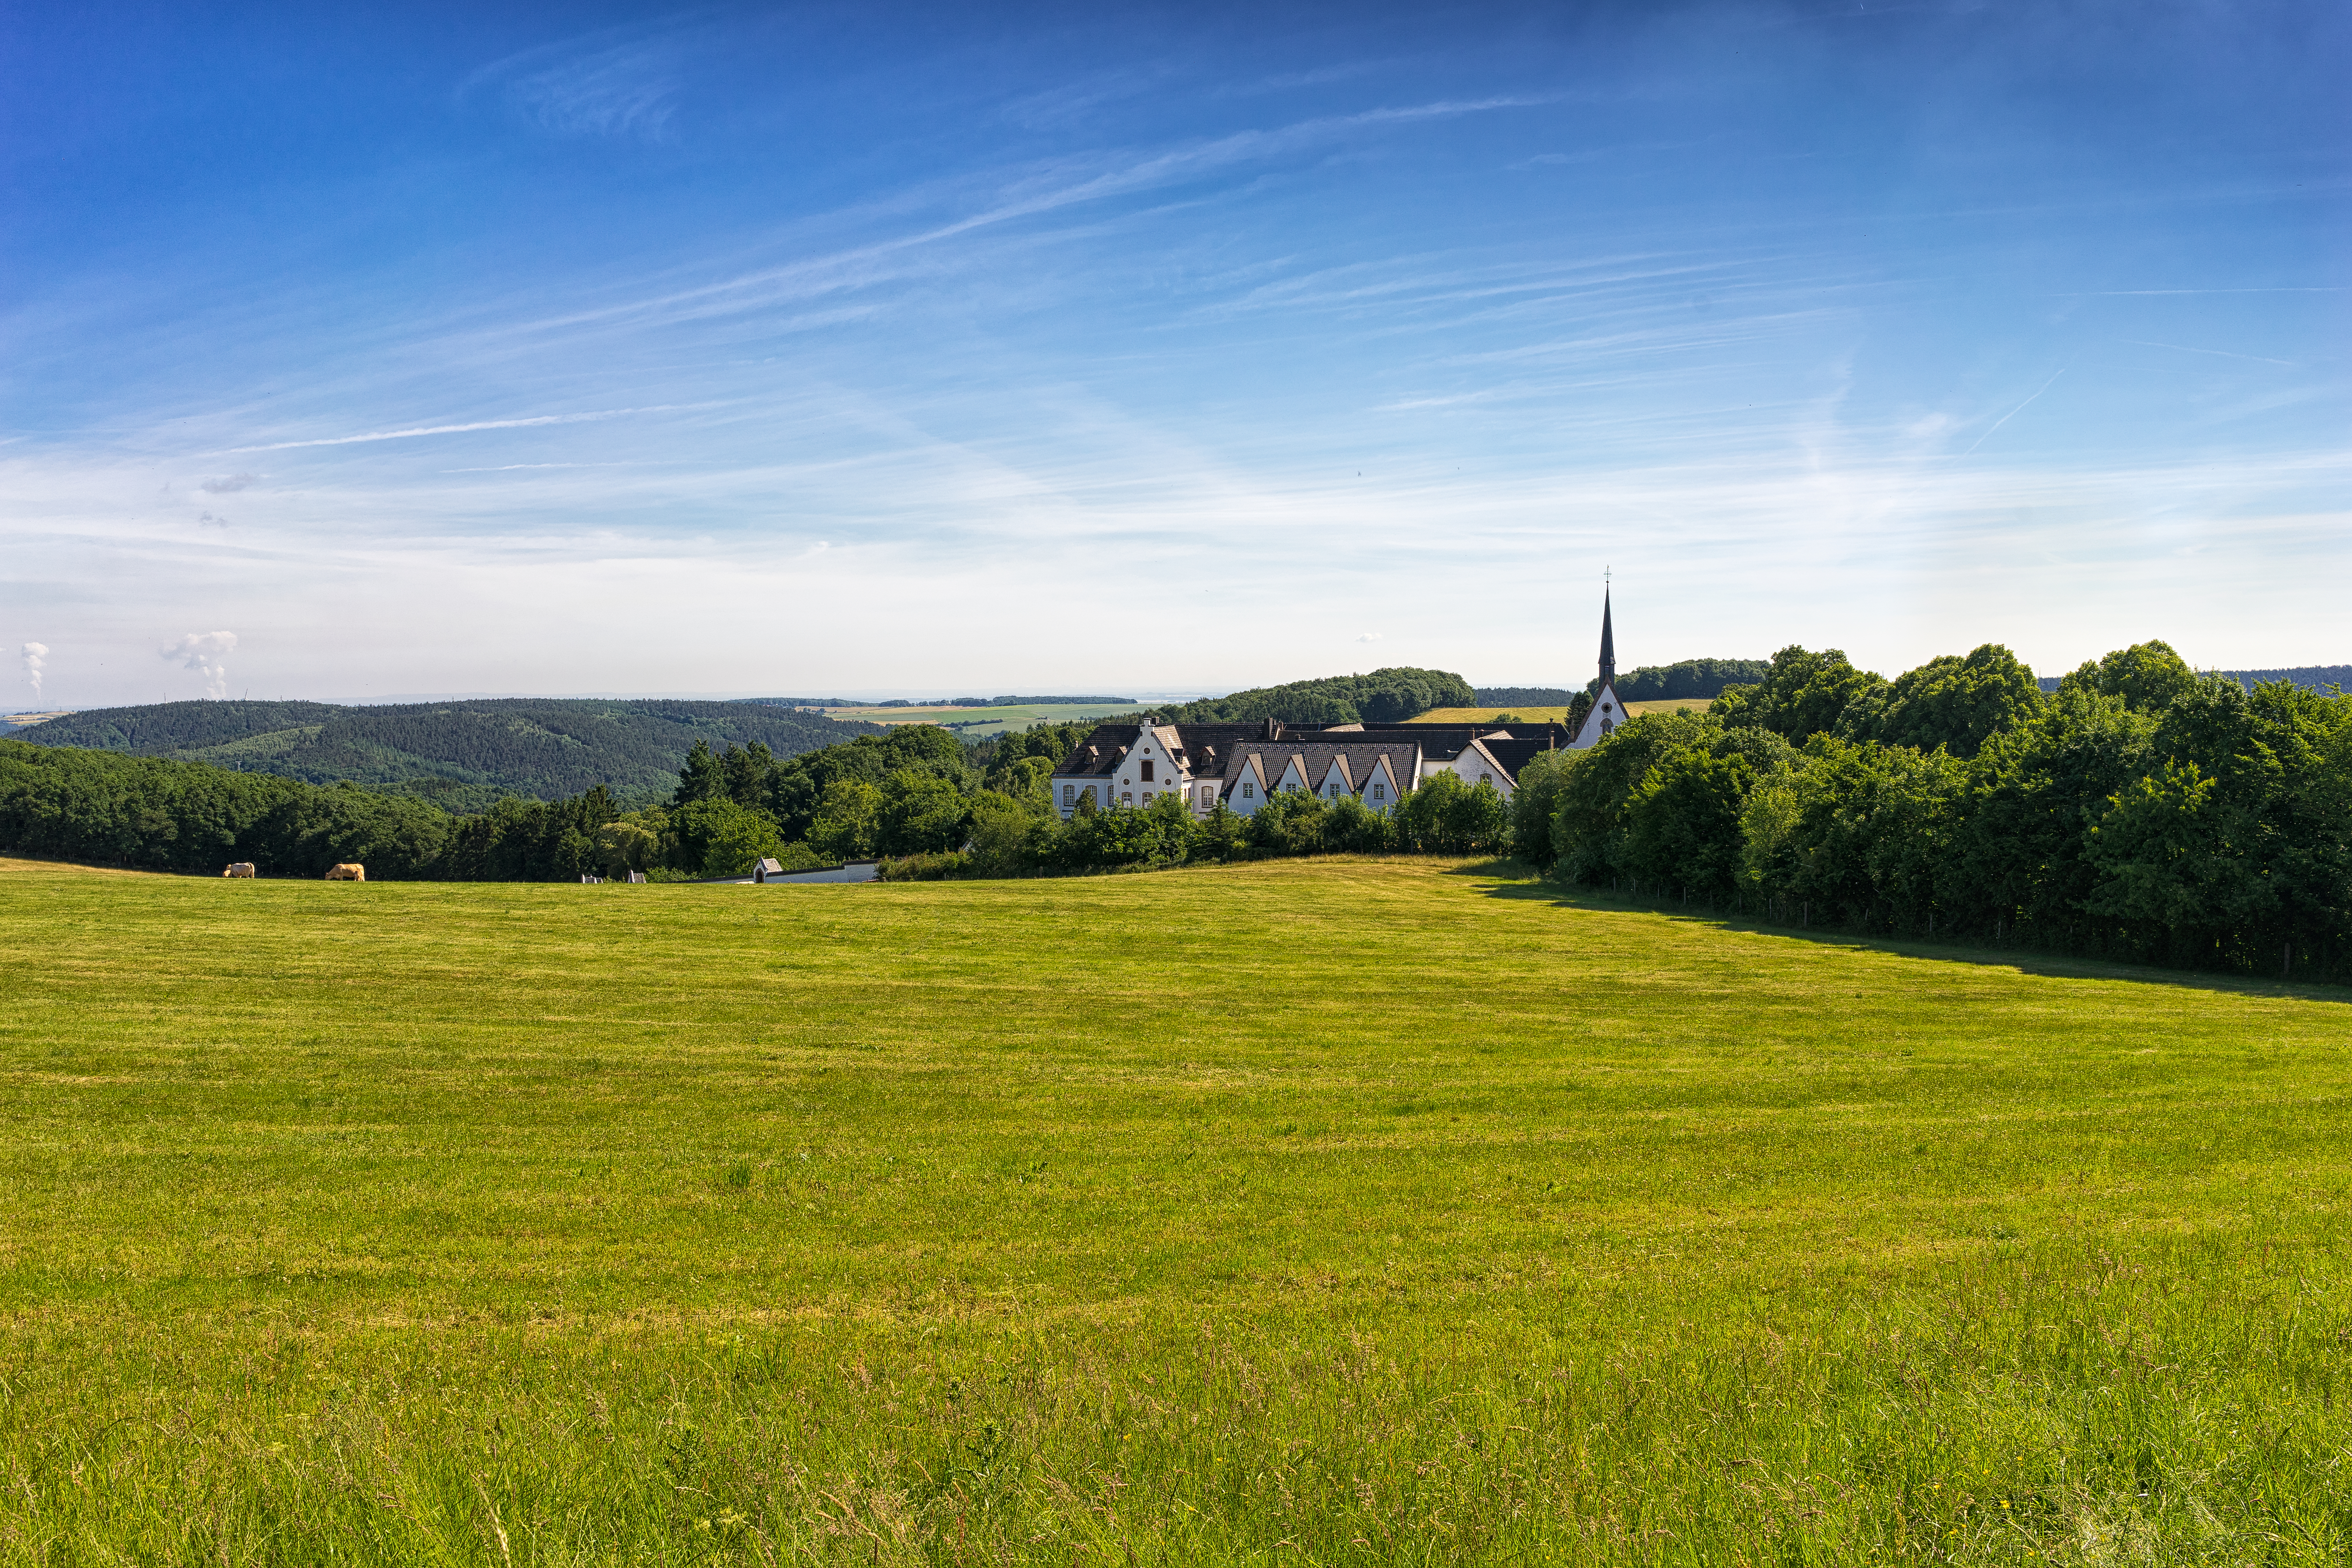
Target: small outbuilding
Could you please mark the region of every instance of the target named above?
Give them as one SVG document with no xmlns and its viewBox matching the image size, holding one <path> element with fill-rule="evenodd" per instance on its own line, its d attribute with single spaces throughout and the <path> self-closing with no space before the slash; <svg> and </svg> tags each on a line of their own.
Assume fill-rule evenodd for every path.
<svg viewBox="0 0 2352 1568">
<path fill-rule="evenodd" d="M 764 883 L 773 877 L 782 876 L 783 869 L 780 861 L 772 858 L 762 858 L 755 861 L 751 873 L 751 880 L 755 883 Z"/>
<path fill-rule="evenodd" d="M 771 875 L 765 880 L 772 884 L 865 882 L 878 879 L 879 862 L 867 860 L 818 867 Z"/>
</svg>

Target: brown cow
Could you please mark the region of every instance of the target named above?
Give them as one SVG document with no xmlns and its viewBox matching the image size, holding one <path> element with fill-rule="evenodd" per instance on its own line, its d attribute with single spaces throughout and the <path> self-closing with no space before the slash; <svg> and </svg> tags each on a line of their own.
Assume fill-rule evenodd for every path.
<svg viewBox="0 0 2352 1568">
<path fill-rule="evenodd" d="M 364 865 L 354 863 L 339 863 L 331 868 L 324 876 L 326 880 L 341 880 L 365 881 Z"/>
<path fill-rule="evenodd" d="M 240 878 L 250 879 L 256 877 L 256 868 L 254 863 L 247 862 L 229 863 L 223 874 L 225 878 Z"/>
</svg>

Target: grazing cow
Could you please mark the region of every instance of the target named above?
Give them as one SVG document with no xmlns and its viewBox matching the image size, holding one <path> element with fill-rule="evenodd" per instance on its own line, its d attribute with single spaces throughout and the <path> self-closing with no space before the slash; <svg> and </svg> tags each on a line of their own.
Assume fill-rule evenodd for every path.
<svg viewBox="0 0 2352 1568">
<path fill-rule="evenodd" d="M 339 863 L 331 868 L 324 876 L 326 880 L 341 880 L 365 881 L 364 866 L 357 863 Z"/>
<path fill-rule="evenodd" d="M 240 878 L 250 879 L 256 877 L 256 868 L 253 862 L 237 862 L 227 865 L 223 874 L 226 878 Z"/>
</svg>

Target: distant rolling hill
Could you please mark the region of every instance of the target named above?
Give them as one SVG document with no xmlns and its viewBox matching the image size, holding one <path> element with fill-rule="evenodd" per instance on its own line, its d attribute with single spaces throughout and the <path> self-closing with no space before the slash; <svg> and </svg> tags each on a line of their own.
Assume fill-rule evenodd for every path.
<svg viewBox="0 0 2352 1568">
<path fill-rule="evenodd" d="M 883 729 L 871 723 L 838 721 L 748 703 L 657 700 L 510 699 L 379 706 L 348 706 L 300 701 L 194 701 L 80 711 L 18 730 L 10 738 L 29 742 L 124 752 L 278 774 L 317 784 L 342 782 L 415 795 L 455 811 L 476 811 L 507 794 L 554 799 L 603 784 L 625 799 L 640 800 L 668 793 L 695 740 L 718 747 L 761 742 L 779 757 L 793 756 Z"/>
</svg>

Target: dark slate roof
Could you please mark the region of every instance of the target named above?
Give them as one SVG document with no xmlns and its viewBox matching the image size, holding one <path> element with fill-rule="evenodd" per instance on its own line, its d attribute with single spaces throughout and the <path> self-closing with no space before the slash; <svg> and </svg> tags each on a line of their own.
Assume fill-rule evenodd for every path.
<svg viewBox="0 0 2352 1568">
<path fill-rule="evenodd" d="M 1276 790 L 1295 758 L 1309 790 L 1321 788 L 1335 761 L 1341 763 L 1343 774 L 1358 789 L 1374 775 L 1379 759 L 1385 755 L 1400 789 L 1410 789 L 1416 779 L 1418 748 L 1412 742 L 1365 741 L 1349 732 L 1344 741 L 1320 742 L 1294 735 L 1272 742 L 1258 740 L 1238 747 L 1223 778 L 1225 792 L 1243 777 L 1248 757 L 1258 756 L 1266 789 Z"/>
<path fill-rule="evenodd" d="M 1514 779 L 1527 759 L 1547 749 L 1566 749 L 1572 733 L 1558 723 L 1453 725 L 1418 724 L 1306 728 L 1263 721 L 1255 722 L 1157 725 L 1162 737 L 1173 733 L 1175 750 L 1195 778 L 1219 778 L 1230 784 L 1240 777 L 1240 757 L 1261 752 L 1268 787 L 1276 785 L 1291 754 L 1301 754 L 1311 783 L 1319 786 L 1336 753 L 1348 757 L 1347 774 L 1360 786 L 1370 775 L 1372 755 L 1386 753 L 1399 784 L 1410 790 L 1417 781 L 1415 752 L 1431 760 L 1453 762 L 1474 741 L 1506 731 L 1510 738 L 1484 740 L 1487 750 Z M 1110 775 L 1139 732 L 1139 722 L 1132 719 L 1102 722 L 1054 771 L 1055 779 L 1084 780 Z"/>
<path fill-rule="evenodd" d="M 1234 746 L 1247 740 L 1264 740 L 1266 727 L 1262 723 L 1187 724 L 1155 726 L 1163 736 L 1172 731 L 1175 739 L 1171 748 L 1195 775 L 1223 776 Z M 1133 743 L 1140 728 L 1137 720 L 1100 723 L 1055 770 L 1055 778 L 1085 779 L 1108 775 L 1115 770 L 1119 758 Z"/>
<path fill-rule="evenodd" d="M 1488 724 L 1468 726 L 1418 724 L 1366 728 L 1361 736 L 1367 741 L 1391 741 L 1410 737 L 1418 742 L 1429 759 L 1452 762 L 1475 739 L 1480 740 L 1515 778 L 1525 758 L 1547 749 L 1566 749 L 1573 736 L 1570 731 L 1557 723 L 1538 722 L 1498 726 Z M 1500 731 L 1508 734 L 1508 740 L 1486 739 Z"/>
</svg>

